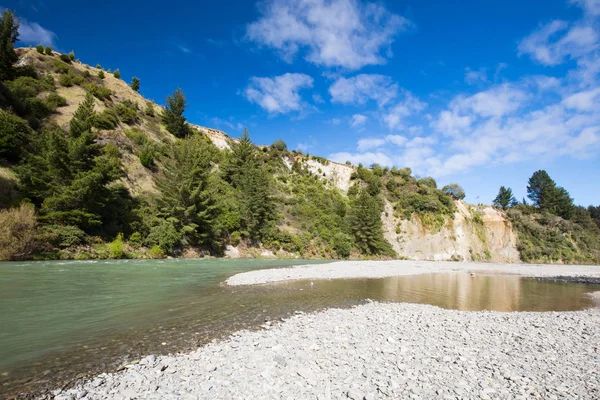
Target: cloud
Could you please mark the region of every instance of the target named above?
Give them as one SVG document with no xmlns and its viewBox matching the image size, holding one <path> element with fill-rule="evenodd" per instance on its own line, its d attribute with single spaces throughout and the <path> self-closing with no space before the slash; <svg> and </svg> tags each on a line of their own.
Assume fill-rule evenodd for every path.
<svg viewBox="0 0 600 400">
<path fill-rule="evenodd" d="M 471 85 L 488 82 L 487 74 L 485 68 L 481 68 L 478 70 L 472 70 L 468 68 L 466 69 L 465 78 L 465 82 Z"/>
<path fill-rule="evenodd" d="M 571 3 L 579 6 L 584 9 L 584 11 L 588 14 L 592 16 L 599 16 L 600 14 L 600 0 L 570 0 Z"/>
<path fill-rule="evenodd" d="M 382 146 L 386 143 L 386 140 L 382 138 L 363 138 L 358 141 L 357 146 L 358 151 L 362 152 L 368 150 L 378 148 Z"/>
<path fill-rule="evenodd" d="M 180 44 L 177 45 L 177 46 L 179 50 L 183 52 L 184 53 L 188 54 L 192 52 L 192 50 L 188 47 L 184 45 Z"/>
<path fill-rule="evenodd" d="M 24 19 L 21 19 L 19 29 L 19 41 L 24 43 L 49 45 L 54 46 L 57 37 L 55 33 L 49 30 L 44 28 L 37 23 L 28 21 Z"/>
<path fill-rule="evenodd" d="M 312 97 L 313 101 L 317 104 L 321 104 L 325 102 L 325 101 L 322 97 L 322 96 L 318 94 L 314 94 Z"/>
<path fill-rule="evenodd" d="M 428 103 L 422 102 L 409 92 L 405 91 L 403 100 L 402 100 L 386 111 L 384 113 L 382 118 L 384 122 L 390 130 L 394 130 L 404 128 L 404 119 L 413 115 L 423 110 L 427 105 Z"/>
<path fill-rule="evenodd" d="M 534 60 L 542 64 L 551 66 L 561 64 L 568 58 L 575 59 L 591 52 L 598 48 L 598 35 L 594 28 L 586 23 L 580 23 L 572 25 L 565 21 L 559 20 L 555 20 L 547 24 L 541 26 L 535 31 L 521 41 L 518 46 L 518 51 L 519 55 L 527 54 Z"/>
<path fill-rule="evenodd" d="M 367 116 L 360 114 L 354 114 L 351 119 L 351 123 L 350 126 L 354 128 L 359 127 L 365 124 L 368 118 Z"/>
<path fill-rule="evenodd" d="M 353 164 L 363 164 L 369 166 L 376 163 L 385 166 L 390 166 L 394 165 L 393 160 L 387 155 L 381 152 L 352 153 L 346 152 L 341 152 L 328 155 L 328 159 L 330 159 L 336 162 L 343 163 L 349 161 Z"/>
<path fill-rule="evenodd" d="M 313 78 L 305 74 L 293 73 L 287 73 L 273 78 L 259 77 L 253 77 L 244 92 L 245 97 L 251 102 L 257 104 L 264 109 L 270 114 L 282 114 L 297 111 L 302 111 L 305 107 L 299 92 L 302 88 L 309 88 L 313 86 Z"/>
<path fill-rule="evenodd" d="M 290 62 L 298 52 L 303 51 L 305 59 L 314 64 L 329 67 L 341 67 L 354 70 L 367 65 L 385 64 L 386 58 L 380 53 L 384 52 L 387 57 L 391 56 L 390 46 L 396 35 L 412 26 L 408 19 L 390 12 L 380 4 L 350 0 L 267 0 L 259 4 L 260 18 L 247 26 L 246 38 L 259 44 L 276 50 L 285 61 Z"/>
<path fill-rule="evenodd" d="M 398 90 L 398 85 L 394 83 L 390 77 L 376 74 L 360 74 L 350 78 L 339 78 L 329 87 L 329 92 L 334 103 L 361 105 L 366 103 L 370 100 L 376 101 L 379 106 L 384 105 L 397 96 Z"/>
<path fill-rule="evenodd" d="M 529 96 L 523 91 L 509 84 L 501 84 L 490 89 L 465 98 L 460 97 L 453 101 L 453 107 L 465 111 L 471 111 L 483 117 L 500 117 L 516 110 L 523 106 Z"/>
<path fill-rule="evenodd" d="M 335 126 L 340 125 L 341 121 L 339 118 L 332 118 L 330 121 L 331 124 Z"/>
<path fill-rule="evenodd" d="M 592 90 L 576 93 L 564 99 L 562 103 L 565 107 L 582 111 L 588 111 L 599 110 L 598 95 L 600 95 L 600 87 Z"/>
</svg>

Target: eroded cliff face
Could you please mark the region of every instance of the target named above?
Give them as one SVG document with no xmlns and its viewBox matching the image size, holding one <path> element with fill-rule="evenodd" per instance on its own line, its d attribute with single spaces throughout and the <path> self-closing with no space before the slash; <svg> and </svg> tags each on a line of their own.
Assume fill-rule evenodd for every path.
<svg viewBox="0 0 600 400">
<path fill-rule="evenodd" d="M 409 220 L 403 220 L 395 217 L 392 205 L 386 201 L 385 210 L 382 216 L 384 235 L 393 247 L 400 257 L 418 260 L 453 260 L 507 262 L 520 262 L 519 253 L 516 246 L 516 237 L 511 224 L 506 218 L 503 213 L 491 207 L 477 207 L 471 206 L 461 201 L 456 201 L 457 210 L 453 219 L 447 218 L 444 225 L 439 229 L 429 227 L 416 216 Z"/>
</svg>

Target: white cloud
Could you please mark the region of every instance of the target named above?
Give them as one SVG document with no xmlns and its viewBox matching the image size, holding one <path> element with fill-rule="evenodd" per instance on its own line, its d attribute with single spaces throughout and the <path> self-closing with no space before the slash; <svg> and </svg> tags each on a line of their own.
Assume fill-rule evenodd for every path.
<svg viewBox="0 0 600 400">
<path fill-rule="evenodd" d="M 260 18 L 247 26 L 246 35 L 247 39 L 277 50 L 283 59 L 290 62 L 301 49 L 305 50 L 305 59 L 313 64 L 329 67 L 343 67 L 349 69 L 359 69 L 366 65 L 384 64 L 386 58 L 380 54 L 384 51 L 387 57 L 391 55 L 390 46 L 397 34 L 411 26 L 410 21 L 404 17 L 391 13 L 380 4 L 360 2 L 356 0 L 267 0 L 259 4 Z"/>
<path fill-rule="evenodd" d="M 357 146 L 358 151 L 363 152 L 367 150 L 378 148 L 382 146 L 386 143 L 386 140 L 382 138 L 363 138 L 358 141 Z"/>
<path fill-rule="evenodd" d="M 584 9 L 584 11 L 588 14 L 592 16 L 599 16 L 600 14 L 600 0 L 570 0 L 571 3 L 579 6 Z"/>
<path fill-rule="evenodd" d="M 398 146 L 403 146 L 405 143 L 406 145 L 407 140 L 405 137 L 398 135 L 387 135 L 385 138 L 386 141 Z"/>
<path fill-rule="evenodd" d="M 330 121 L 331 124 L 335 126 L 336 126 L 340 125 L 341 121 L 339 118 L 332 118 Z"/>
<path fill-rule="evenodd" d="M 257 104 L 271 114 L 281 114 L 296 111 L 302 111 L 305 107 L 299 92 L 302 88 L 309 88 L 313 86 L 313 79 L 308 75 L 296 73 L 286 73 L 286 74 L 274 77 L 275 78 L 255 77 L 251 78 L 248 86 L 244 92 L 245 96 L 249 101 Z"/>
<path fill-rule="evenodd" d="M 373 164 L 379 164 L 383 166 L 390 166 L 394 165 L 393 160 L 387 155 L 381 152 L 352 153 L 346 152 L 341 152 L 337 153 L 329 154 L 327 158 L 340 163 L 344 163 L 349 160 L 351 163 L 356 165 L 361 163 L 364 165 L 369 166 Z"/>
<path fill-rule="evenodd" d="M 568 29 L 571 24 L 565 21 L 559 20 L 555 20 L 542 26 L 520 42 L 518 48 L 519 55 L 528 54 L 533 59 L 545 65 L 556 65 L 562 63 L 568 58 L 574 59 L 590 53 L 598 48 L 598 34 L 592 26 L 585 23 L 581 23 L 573 25 Z"/>
<path fill-rule="evenodd" d="M 351 121 L 350 126 L 355 128 L 358 127 L 359 127 L 365 124 L 368 118 L 367 116 L 360 114 L 354 114 L 351 119 Z"/>
<path fill-rule="evenodd" d="M 383 121 L 391 131 L 404 128 L 404 119 L 422 111 L 427 105 L 427 103 L 422 102 L 409 92 L 404 92 L 404 99 L 383 113 Z"/>
<path fill-rule="evenodd" d="M 519 89 L 509 84 L 499 85 L 465 98 L 458 98 L 453 101 L 455 107 L 461 110 L 470 110 L 483 117 L 499 117 L 513 112 L 523 106 L 528 97 L 526 93 Z"/>
<path fill-rule="evenodd" d="M 313 101 L 317 104 L 321 104 L 325 102 L 321 95 L 317 94 L 314 94 L 312 97 Z"/>
<path fill-rule="evenodd" d="M 595 89 L 576 93 L 566 98 L 561 103 L 568 108 L 575 109 L 581 111 L 587 111 L 598 110 L 600 104 L 598 102 L 598 95 L 600 95 L 600 87 Z"/>
<path fill-rule="evenodd" d="M 332 102 L 346 104 L 364 104 L 370 100 L 375 100 L 380 107 L 384 105 L 397 96 L 398 90 L 398 85 L 393 82 L 390 77 L 376 74 L 360 74 L 350 78 L 339 78 L 330 86 L 329 91 L 332 98 Z"/>
<path fill-rule="evenodd" d="M 57 37 L 55 33 L 49 30 L 44 28 L 37 23 L 28 21 L 24 19 L 21 19 L 19 29 L 19 41 L 24 43 L 49 45 L 54 46 Z"/>
<path fill-rule="evenodd" d="M 485 68 L 481 68 L 478 70 L 472 70 L 468 68 L 467 67 L 465 74 L 465 82 L 471 85 L 488 82 L 487 74 Z"/>
<path fill-rule="evenodd" d="M 184 53 L 188 54 L 192 52 L 192 50 L 188 47 L 184 45 L 180 44 L 177 45 L 178 49 Z"/>
</svg>

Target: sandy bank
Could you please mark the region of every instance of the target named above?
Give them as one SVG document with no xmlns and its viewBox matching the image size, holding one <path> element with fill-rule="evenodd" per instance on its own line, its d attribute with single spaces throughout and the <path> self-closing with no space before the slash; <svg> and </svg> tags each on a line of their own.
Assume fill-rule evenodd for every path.
<svg viewBox="0 0 600 400">
<path fill-rule="evenodd" d="M 121 373 L 105 374 L 57 396 L 60 400 L 81 398 L 100 399 L 287 399 L 339 399 L 430 398 L 501 399 L 511 398 L 576 399 L 596 399 L 600 397 L 600 381 L 598 344 L 600 340 L 600 311 L 596 309 L 576 312 L 526 313 L 466 312 L 442 309 L 426 305 L 389 303 L 372 303 L 346 310 L 332 309 L 316 314 L 296 316 L 263 331 L 238 333 L 225 341 L 211 344 L 186 355 L 159 357 L 149 356 Z"/>
<path fill-rule="evenodd" d="M 386 277 L 432 273 L 457 272 L 493 272 L 515 274 L 537 277 L 548 277 L 563 276 L 600 278 L 600 266 L 549 265 L 527 264 L 504 264 L 488 263 L 452 262 L 411 261 L 397 260 L 393 261 L 342 261 L 326 264 L 299 266 L 285 268 L 258 270 L 237 274 L 226 280 L 227 285 L 248 285 L 291 280 L 316 279 L 357 278 L 382 278 Z"/>
</svg>

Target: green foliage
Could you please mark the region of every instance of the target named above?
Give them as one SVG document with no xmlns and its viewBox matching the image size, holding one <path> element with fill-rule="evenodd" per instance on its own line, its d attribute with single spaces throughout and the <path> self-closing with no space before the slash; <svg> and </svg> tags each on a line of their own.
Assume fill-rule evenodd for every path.
<svg viewBox="0 0 600 400">
<path fill-rule="evenodd" d="M 511 188 L 507 188 L 503 186 L 501 186 L 497 195 L 493 202 L 494 206 L 502 208 L 504 210 L 508 209 L 507 208 L 515 206 L 517 202 L 514 196 Z"/>
<path fill-rule="evenodd" d="M 349 223 L 350 229 L 354 237 L 355 245 L 363 254 L 372 255 L 394 255 L 395 253 L 388 242 L 384 239 L 381 220 L 381 205 L 379 200 L 375 197 L 369 194 L 367 190 L 361 190 L 353 202 L 350 212 L 349 219 Z"/>
<path fill-rule="evenodd" d="M 139 160 L 140 158 L 140 163 L 146 168 L 151 168 L 154 166 L 155 152 L 154 146 L 148 143 L 147 142 L 141 149 L 138 154 Z"/>
<path fill-rule="evenodd" d="M 68 55 L 68 56 L 70 60 L 70 61 L 74 61 L 75 59 L 75 55 L 74 51 L 71 51 Z"/>
<path fill-rule="evenodd" d="M 36 51 L 41 54 L 44 54 L 44 46 L 42 44 L 38 44 L 36 47 Z"/>
<path fill-rule="evenodd" d="M 2 159 L 13 162 L 19 161 L 24 153 L 25 149 L 33 134 L 33 132 L 26 121 L 9 112 L 0 109 L 0 160 Z"/>
<path fill-rule="evenodd" d="M 68 64 L 70 64 L 72 60 L 68 54 L 60 54 L 59 58 L 64 62 Z"/>
<path fill-rule="evenodd" d="M 340 258 L 348 258 L 351 253 L 353 244 L 351 235 L 339 232 L 334 235 L 333 240 L 333 246 L 336 253 Z"/>
<path fill-rule="evenodd" d="M 30 254 L 34 245 L 36 233 L 36 220 L 34 207 L 28 204 L 22 204 L 18 207 L 5 210 L 0 210 L 0 260 L 15 260 L 27 258 Z"/>
<path fill-rule="evenodd" d="M 282 139 L 278 139 L 272 143 L 270 147 L 279 151 L 286 151 L 287 149 L 287 145 Z"/>
<path fill-rule="evenodd" d="M 107 249 L 109 256 L 109 258 L 114 259 L 119 259 L 126 258 L 126 254 L 124 248 L 123 238 L 123 234 L 119 233 L 113 241 L 107 245 Z"/>
<path fill-rule="evenodd" d="M 241 238 L 241 234 L 239 231 L 235 231 L 233 232 L 232 232 L 229 238 L 229 241 L 232 246 L 238 246 L 241 242 L 242 236 Z"/>
<path fill-rule="evenodd" d="M 152 259 L 161 259 L 165 257 L 165 253 L 162 248 L 158 245 L 154 245 L 149 251 L 149 257 Z"/>
<path fill-rule="evenodd" d="M 431 177 L 426 177 L 418 180 L 417 182 L 419 186 L 425 186 L 429 187 L 433 189 L 437 189 L 437 184 L 435 180 Z"/>
<path fill-rule="evenodd" d="M 115 105 L 115 109 L 116 113 L 121 121 L 127 124 L 132 124 L 138 121 L 137 111 L 134 107 L 132 103 L 128 102 L 122 102 L 124 103 L 119 103 Z"/>
<path fill-rule="evenodd" d="M 15 18 L 14 13 L 8 9 L 4 9 L 0 18 L 0 81 L 9 80 L 13 75 L 13 64 L 19 59 L 14 49 L 14 43 L 18 40 L 19 34 L 19 20 Z"/>
<path fill-rule="evenodd" d="M 52 55 L 52 48 L 48 45 L 47 45 L 44 50 L 45 54 L 48 55 Z"/>
<path fill-rule="evenodd" d="M 574 209 L 573 201 L 566 189 L 556 186 L 555 182 L 550 177 L 545 170 L 537 170 L 528 181 L 527 191 L 528 196 L 532 201 L 534 205 L 538 207 L 542 211 L 546 211 L 554 214 L 560 216 L 565 219 L 570 219 L 573 213 Z"/>
<path fill-rule="evenodd" d="M 49 110 L 53 112 L 58 108 L 63 107 L 67 105 L 67 102 L 65 98 L 61 96 L 56 93 L 50 93 L 44 100 L 44 102 Z"/>
<path fill-rule="evenodd" d="M 113 74 L 114 77 L 118 79 L 122 78 L 121 77 L 121 75 L 119 69 L 116 69 Z"/>
<path fill-rule="evenodd" d="M 114 109 L 107 108 L 101 113 L 97 114 L 94 120 L 94 127 L 105 130 L 111 130 L 117 127 L 118 123 L 118 118 L 117 114 Z"/>
<path fill-rule="evenodd" d="M 105 80 L 105 75 L 103 70 L 100 70 L 98 73 L 98 77 L 103 80 L 104 78 Z"/>
<path fill-rule="evenodd" d="M 166 100 L 166 106 L 162 116 L 162 121 L 168 131 L 175 136 L 179 138 L 183 138 L 187 136 L 192 132 L 183 114 L 187 105 L 185 96 L 182 90 L 178 88 L 172 95 L 168 96 Z"/>
<path fill-rule="evenodd" d="M 70 70 L 69 66 L 65 63 L 59 60 L 56 60 L 55 63 L 54 72 L 61 74 L 67 74 Z"/>
<path fill-rule="evenodd" d="M 151 102 L 147 102 L 146 105 L 145 111 L 145 115 L 149 116 L 154 117 L 155 113 L 154 112 L 154 104 Z"/>
<path fill-rule="evenodd" d="M 465 193 L 462 187 L 454 182 L 443 187 L 442 190 L 446 195 L 450 196 L 454 199 L 457 200 L 461 200 L 465 198 Z"/>
<path fill-rule="evenodd" d="M 157 246 L 165 253 L 172 253 L 181 244 L 182 236 L 172 223 L 166 220 L 159 220 L 157 224 L 151 227 L 150 232 L 146 239 L 146 244 L 153 246 Z"/>
<path fill-rule="evenodd" d="M 86 90 L 94 96 L 100 100 L 106 100 L 110 99 L 113 93 L 110 89 L 104 86 L 98 85 L 94 83 L 90 83 L 85 85 Z"/>
<path fill-rule="evenodd" d="M 132 79 L 131 86 L 132 90 L 136 91 L 134 92 L 139 92 L 140 86 L 140 79 L 136 77 L 133 77 Z"/>
<path fill-rule="evenodd" d="M 148 143 L 148 139 L 145 134 L 138 129 L 136 128 L 133 128 L 125 130 L 125 135 L 137 146 L 142 146 Z"/>
<path fill-rule="evenodd" d="M 136 231 L 129 236 L 128 242 L 133 248 L 137 249 L 142 246 L 143 242 L 143 238 L 141 234 L 141 233 Z"/>
<path fill-rule="evenodd" d="M 85 232 L 76 226 L 66 225 L 67 226 L 56 225 L 52 225 L 48 227 L 47 226 L 47 230 L 53 238 L 52 242 L 55 245 L 62 248 L 67 248 L 86 243 L 87 239 L 87 236 Z"/>
</svg>

